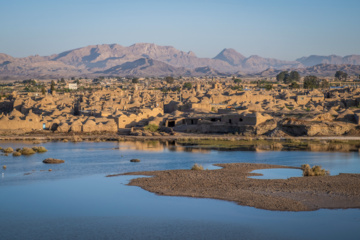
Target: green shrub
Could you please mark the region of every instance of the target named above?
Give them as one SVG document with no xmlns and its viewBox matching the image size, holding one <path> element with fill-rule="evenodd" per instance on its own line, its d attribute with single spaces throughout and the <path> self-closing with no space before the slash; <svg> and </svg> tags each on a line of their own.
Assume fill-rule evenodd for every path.
<svg viewBox="0 0 360 240">
<path fill-rule="evenodd" d="M 301 166 L 301 168 L 303 171 L 303 176 L 325 176 L 330 175 L 329 171 L 326 170 L 321 168 L 321 166 L 314 166 L 311 168 L 309 164 L 305 164 Z"/>
<path fill-rule="evenodd" d="M 6 148 L 2 151 L 5 153 L 12 153 L 14 151 L 13 148 L 9 147 L 7 148 Z"/>
<path fill-rule="evenodd" d="M 41 146 L 37 146 L 32 148 L 35 152 L 40 153 L 48 152 L 47 151 L 47 149 L 45 147 Z"/>
<path fill-rule="evenodd" d="M 150 124 L 146 126 L 145 125 L 144 129 L 152 132 L 156 132 L 158 130 L 159 126 L 154 124 Z"/>
<path fill-rule="evenodd" d="M 194 164 L 191 169 L 192 170 L 197 170 L 195 171 L 204 170 L 203 166 L 202 165 Z"/>
<path fill-rule="evenodd" d="M 25 147 L 19 152 L 23 155 L 30 155 L 35 154 L 35 151 L 31 148 Z"/>
</svg>

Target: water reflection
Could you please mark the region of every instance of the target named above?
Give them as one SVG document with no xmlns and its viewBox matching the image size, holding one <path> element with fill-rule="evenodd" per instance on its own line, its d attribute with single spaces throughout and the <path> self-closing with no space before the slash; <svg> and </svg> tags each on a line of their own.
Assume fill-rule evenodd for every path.
<svg viewBox="0 0 360 240">
<path fill-rule="evenodd" d="M 111 174 L 140 171 L 176 169 L 189 169 L 196 163 L 203 165 L 205 169 L 215 169 L 214 163 L 232 163 L 241 162 L 279 164 L 298 167 L 305 163 L 312 165 L 321 165 L 333 174 L 337 172 L 360 172 L 359 154 L 354 152 L 347 153 L 313 152 L 252 152 L 201 150 L 164 142 L 84 142 L 76 143 L 49 142 L 41 144 L 49 150 L 45 153 L 18 157 L 0 156 L 1 165 L 7 165 L 7 169 L 0 171 L 5 176 L 0 179 L 0 239 L 170 239 L 300 239 L 303 231 L 314 239 L 352 239 L 360 239 L 360 209 L 344 210 L 324 210 L 298 213 L 269 211 L 239 206 L 233 203 L 217 200 L 159 196 L 136 187 L 130 187 L 125 185 L 133 176 L 125 176 L 109 178 L 104 177 Z M 66 163 L 51 166 L 52 172 L 47 171 L 50 167 L 41 161 L 49 157 L 64 159 Z M 15 148 L 35 145 L 30 142 L 1 142 L 0 146 L 5 147 L 10 146 Z M 139 164 L 130 163 L 131 158 L 142 159 Z"/>
<path fill-rule="evenodd" d="M 261 179 L 287 179 L 293 177 L 302 177 L 302 170 L 298 169 L 290 169 L 281 168 L 277 169 L 265 169 L 255 170 L 250 173 L 262 174 L 262 176 L 251 176 L 248 178 Z"/>
</svg>

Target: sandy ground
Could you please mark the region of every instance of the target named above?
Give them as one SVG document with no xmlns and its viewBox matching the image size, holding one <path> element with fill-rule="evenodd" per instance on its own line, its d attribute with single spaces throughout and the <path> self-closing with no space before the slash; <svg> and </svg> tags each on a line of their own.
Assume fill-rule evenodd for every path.
<svg viewBox="0 0 360 240">
<path fill-rule="evenodd" d="M 230 201 L 234 201 L 240 205 L 253 207 L 270 210 L 291 211 L 309 211 L 324 208 L 332 209 L 341 208 L 360 208 L 360 174 L 342 174 L 335 176 L 307 177 L 299 177 L 287 179 L 282 179 L 268 180 L 247 178 L 253 176 L 259 175 L 250 173 L 250 172 L 257 169 L 282 168 L 288 168 L 290 167 L 264 164 L 234 163 L 236 164 L 216 164 L 224 168 L 217 170 L 205 170 L 201 171 L 187 170 L 180 170 L 158 171 L 127 173 L 125 175 L 139 175 L 154 176 L 150 178 L 139 178 L 131 180 L 129 185 L 138 186 L 146 190 L 160 195 L 173 196 L 184 196 L 202 198 L 210 198 Z"/>
</svg>

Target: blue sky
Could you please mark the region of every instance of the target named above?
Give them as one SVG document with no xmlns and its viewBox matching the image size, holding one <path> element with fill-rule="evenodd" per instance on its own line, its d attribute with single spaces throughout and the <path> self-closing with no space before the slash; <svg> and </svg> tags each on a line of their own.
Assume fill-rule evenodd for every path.
<svg viewBox="0 0 360 240">
<path fill-rule="evenodd" d="M 23 57 L 36 54 L 48 55 L 88 45 L 117 43 L 126 46 L 141 42 L 145 42 L 173 46 L 180 50 L 194 52 L 199 57 L 215 57 L 223 48 L 233 48 L 246 56 L 255 55 L 290 60 L 313 54 L 320 55 L 335 54 L 339 55 L 360 54 L 360 0 L 354 0 L 275 0 L 271 1 L 259 0 L 184 0 L 180 1 L 162 0 L 117 0 L 30 0 L 0 0 L 0 52 L 17 57 Z"/>
</svg>

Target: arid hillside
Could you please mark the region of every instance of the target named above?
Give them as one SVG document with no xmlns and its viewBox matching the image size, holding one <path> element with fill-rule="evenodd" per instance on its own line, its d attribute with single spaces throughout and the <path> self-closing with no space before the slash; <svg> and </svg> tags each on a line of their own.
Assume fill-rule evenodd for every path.
<svg viewBox="0 0 360 240">
<path fill-rule="evenodd" d="M 139 43 L 126 47 L 116 44 L 93 45 L 67 51 L 49 56 L 31 56 L 23 58 L 15 58 L 6 54 L 0 53 L 0 79 L 17 79 L 36 78 L 43 79 L 47 78 L 76 77 L 84 76 L 91 77 L 97 77 L 99 74 L 125 76 L 129 75 L 144 76 L 161 76 L 170 75 L 174 76 L 185 75 L 190 76 L 236 74 L 250 74 L 263 73 L 260 75 L 266 75 L 266 69 L 282 70 L 287 69 L 305 69 L 304 72 L 308 71 L 320 76 L 327 75 L 330 70 L 316 67 L 314 71 L 305 67 L 312 67 L 318 64 L 347 65 L 360 65 L 360 55 L 352 55 L 344 57 L 336 56 L 313 56 L 300 58 L 296 61 L 287 61 L 270 58 L 265 58 L 255 55 L 246 57 L 233 49 L 224 49 L 215 58 L 199 58 L 192 51 L 187 52 L 181 51 L 171 46 L 160 46 L 155 44 L 145 43 Z M 141 67 L 139 63 L 151 64 Z"/>
</svg>

